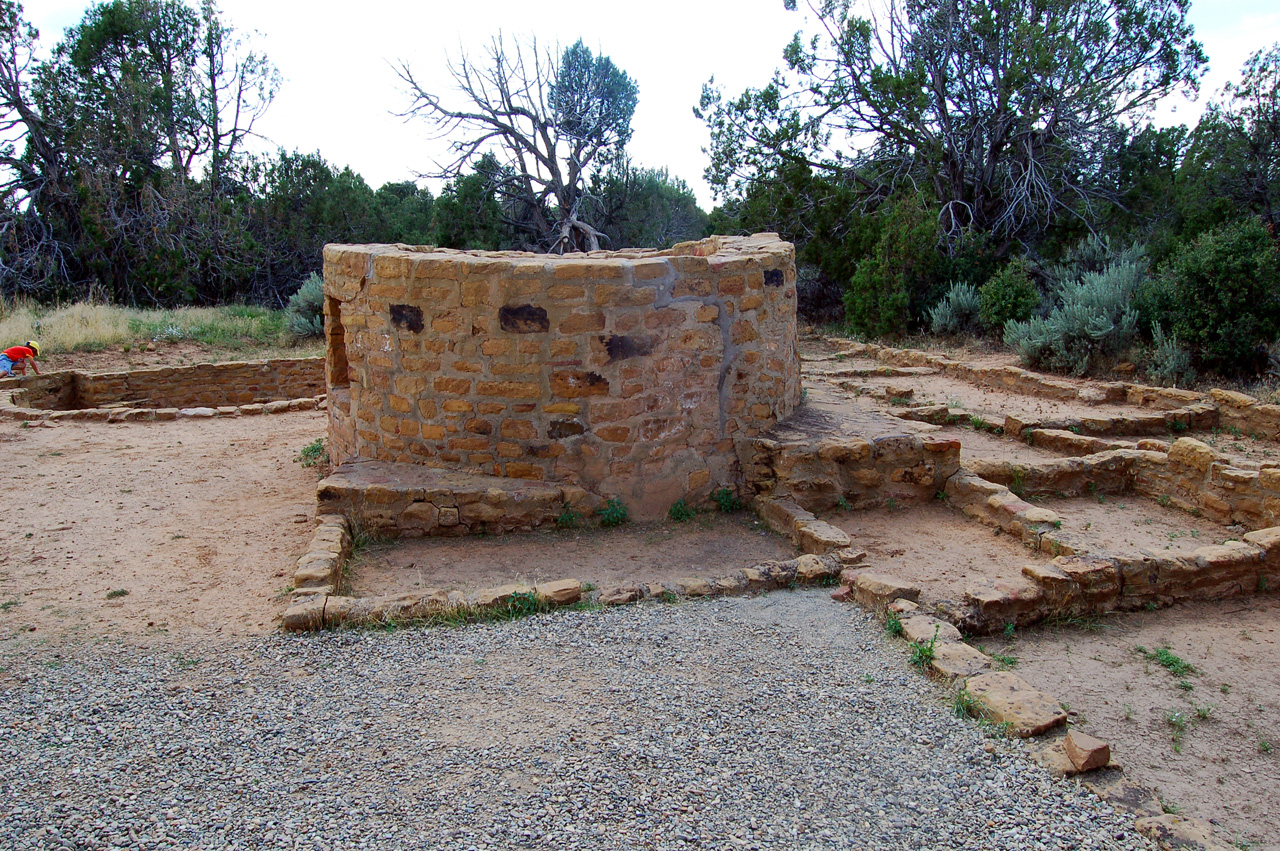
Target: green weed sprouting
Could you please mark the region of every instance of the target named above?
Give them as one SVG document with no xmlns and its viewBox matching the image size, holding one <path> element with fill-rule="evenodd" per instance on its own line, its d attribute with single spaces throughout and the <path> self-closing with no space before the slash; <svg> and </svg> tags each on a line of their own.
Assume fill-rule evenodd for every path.
<svg viewBox="0 0 1280 851">
<path fill-rule="evenodd" d="M 312 442 L 306 445 L 298 452 L 295 461 L 308 468 L 328 465 L 330 459 L 323 437 L 319 437 Z"/>
<path fill-rule="evenodd" d="M 712 492 L 711 499 L 722 513 L 732 513 L 741 510 L 743 506 L 736 493 L 730 487 L 721 487 Z"/>
<path fill-rule="evenodd" d="M 935 626 L 934 635 L 927 641 L 912 641 L 911 646 L 910 663 L 921 670 L 926 668 L 935 660 L 935 649 L 938 638 L 939 627 Z"/>
<path fill-rule="evenodd" d="M 695 513 L 694 509 L 689 506 L 683 498 L 681 498 L 671 505 L 668 511 L 668 518 L 672 521 L 678 523 L 686 522 L 694 517 Z"/>
<path fill-rule="evenodd" d="M 607 528 L 617 527 L 626 523 L 630 517 L 627 507 L 615 496 L 606 501 L 602 507 L 597 510 L 597 514 L 601 526 Z"/>
</svg>

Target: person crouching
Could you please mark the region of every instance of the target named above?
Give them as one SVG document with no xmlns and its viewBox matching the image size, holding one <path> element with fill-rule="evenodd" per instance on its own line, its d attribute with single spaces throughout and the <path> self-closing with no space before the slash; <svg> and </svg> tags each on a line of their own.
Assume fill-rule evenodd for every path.
<svg viewBox="0 0 1280 851">
<path fill-rule="evenodd" d="M 40 347 L 37 341 L 27 341 L 26 343 L 5 349 L 0 355 L 0 376 L 13 376 L 15 372 L 25 376 L 27 363 L 29 362 L 34 373 L 38 375 L 39 371 L 35 358 L 40 355 Z"/>
</svg>

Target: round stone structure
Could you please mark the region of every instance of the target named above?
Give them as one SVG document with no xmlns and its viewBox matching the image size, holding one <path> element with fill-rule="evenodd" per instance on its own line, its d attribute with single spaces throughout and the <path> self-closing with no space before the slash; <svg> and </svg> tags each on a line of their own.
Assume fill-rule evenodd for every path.
<svg viewBox="0 0 1280 851">
<path fill-rule="evenodd" d="M 620 498 L 639 517 L 660 517 L 675 500 L 704 501 L 713 489 L 741 483 L 734 441 L 757 435 L 790 414 L 801 398 L 800 367 L 796 346 L 795 248 L 772 233 L 745 237 L 714 237 L 664 250 L 625 250 L 560 256 L 515 252 L 467 252 L 408 245 L 328 245 L 323 252 L 331 454 L 337 464 L 362 460 L 410 463 L 507 477 L 575 485 L 600 496 Z"/>
</svg>

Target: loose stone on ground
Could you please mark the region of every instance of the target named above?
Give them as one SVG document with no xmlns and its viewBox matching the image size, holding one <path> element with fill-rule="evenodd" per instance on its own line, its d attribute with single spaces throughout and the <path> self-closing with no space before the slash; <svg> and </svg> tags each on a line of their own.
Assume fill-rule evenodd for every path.
<svg viewBox="0 0 1280 851">
<path fill-rule="evenodd" d="M 1022 742 L 985 738 L 976 724 L 952 717 L 944 692 L 919 676 L 866 612 L 832 604 L 822 589 L 564 614 L 466 628 L 262 637 L 217 648 L 99 644 L 60 649 L 9 646 L 0 691 L 0 844 L 17 849 L 127 847 L 462 848 L 712 848 L 1151 849 L 1126 817 L 1075 784 L 1056 781 L 1026 759 Z"/>
</svg>

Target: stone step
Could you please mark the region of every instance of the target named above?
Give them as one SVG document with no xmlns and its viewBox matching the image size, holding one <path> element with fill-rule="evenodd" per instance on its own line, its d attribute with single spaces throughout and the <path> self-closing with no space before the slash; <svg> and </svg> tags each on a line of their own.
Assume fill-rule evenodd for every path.
<svg viewBox="0 0 1280 851">
<path fill-rule="evenodd" d="M 574 513 L 583 518 L 594 512 L 602 500 L 579 487 L 427 467 L 416 464 L 375 461 L 356 461 L 341 465 L 317 485 L 318 512 L 345 515 L 366 532 L 395 537 L 448 536 L 530 530 Z"/>
</svg>

